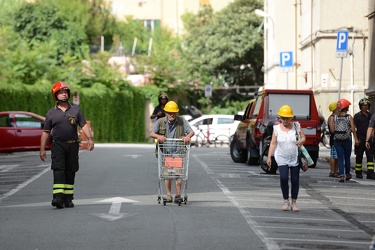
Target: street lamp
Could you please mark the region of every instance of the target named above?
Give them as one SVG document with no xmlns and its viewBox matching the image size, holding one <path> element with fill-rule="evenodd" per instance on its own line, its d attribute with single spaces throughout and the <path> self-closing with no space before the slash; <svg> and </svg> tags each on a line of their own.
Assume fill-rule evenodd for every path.
<svg viewBox="0 0 375 250">
<path fill-rule="evenodd" d="M 268 79 L 269 79 L 268 75 L 269 63 L 268 56 L 269 58 L 268 43 L 269 45 L 268 32 L 268 20 L 269 18 L 272 22 L 272 34 L 273 34 L 272 38 L 274 41 L 274 28 L 275 28 L 273 19 L 272 18 L 269 14 L 259 9 L 256 9 L 255 12 L 256 15 L 263 17 L 266 19 L 265 25 L 265 29 L 267 29 L 267 32 L 265 32 L 265 38 L 264 36 L 265 43 L 265 47 L 264 52 L 265 50 L 264 60 L 265 58 L 264 66 L 265 78 L 264 80 L 265 84 L 268 84 Z"/>
<path fill-rule="evenodd" d="M 267 13 L 259 9 L 256 9 L 255 12 L 256 15 L 269 19 L 268 18 L 272 21 L 273 31 L 272 29 L 273 33 L 273 39 L 274 37 L 274 21 L 271 16 Z M 266 27 L 267 29 L 269 28 L 267 27 Z M 268 25 L 268 22 L 267 23 Z"/>
</svg>

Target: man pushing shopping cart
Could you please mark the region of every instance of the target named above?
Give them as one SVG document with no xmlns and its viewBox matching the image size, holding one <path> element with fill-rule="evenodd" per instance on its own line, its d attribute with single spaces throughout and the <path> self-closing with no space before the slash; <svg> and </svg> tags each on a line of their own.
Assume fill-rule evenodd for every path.
<svg viewBox="0 0 375 250">
<path fill-rule="evenodd" d="M 173 101 L 169 101 L 164 108 L 167 117 L 161 118 L 154 124 L 149 136 L 157 140 L 157 147 L 156 154 L 158 159 L 159 191 L 158 202 L 160 203 L 162 194 L 163 194 L 160 181 L 165 180 L 167 196 L 163 198 L 163 204 L 170 203 L 173 201 L 171 189 L 172 184 L 172 180 L 176 180 L 176 193 L 174 201 L 176 203 L 181 204 L 181 202 L 187 202 L 187 196 L 186 192 L 188 173 L 189 157 L 191 137 L 194 136 L 194 132 L 187 121 L 183 118 L 178 116 L 179 109 L 177 104 Z M 183 190 L 185 194 L 184 199 L 182 199 L 181 194 Z M 181 191 L 183 181 L 185 181 L 184 189 Z"/>
</svg>

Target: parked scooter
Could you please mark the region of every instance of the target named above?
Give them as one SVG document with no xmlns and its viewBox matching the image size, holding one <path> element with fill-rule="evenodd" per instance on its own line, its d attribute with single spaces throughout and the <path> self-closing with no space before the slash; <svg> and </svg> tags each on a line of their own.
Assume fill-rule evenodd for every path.
<svg viewBox="0 0 375 250">
<path fill-rule="evenodd" d="M 274 156 L 271 156 L 271 162 L 272 160 L 271 166 L 267 166 L 268 153 L 272 137 L 273 131 L 273 127 L 274 123 L 273 121 L 269 121 L 267 125 L 262 124 L 260 129 L 262 133 L 262 129 L 264 131 L 263 134 L 262 138 L 263 138 L 260 145 L 261 152 L 260 163 L 262 169 L 268 174 L 276 174 L 278 167 L 276 162 Z"/>
</svg>

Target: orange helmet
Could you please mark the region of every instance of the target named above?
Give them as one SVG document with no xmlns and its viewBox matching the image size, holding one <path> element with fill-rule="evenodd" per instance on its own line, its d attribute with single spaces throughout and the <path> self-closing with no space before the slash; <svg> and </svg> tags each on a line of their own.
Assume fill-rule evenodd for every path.
<svg viewBox="0 0 375 250">
<path fill-rule="evenodd" d="M 340 99 L 337 103 L 337 108 L 340 109 L 348 108 L 351 104 L 348 100 L 344 99 Z"/>
<path fill-rule="evenodd" d="M 54 84 L 52 88 L 52 94 L 55 102 L 56 101 L 67 101 L 70 97 L 70 91 L 69 87 L 64 83 L 62 82 L 58 82 Z M 68 99 L 66 100 L 58 100 L 57 98 L 57 94 L 60 90 L 64 90 L 68 92 Z"/>
</svg>

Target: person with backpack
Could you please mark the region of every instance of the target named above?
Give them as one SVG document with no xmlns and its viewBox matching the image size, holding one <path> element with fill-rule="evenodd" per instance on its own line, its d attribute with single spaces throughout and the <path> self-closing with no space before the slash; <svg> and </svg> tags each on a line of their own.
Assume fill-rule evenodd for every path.
<svg viewBox="0 0 375 250">
<path fill-rule="evenodd" d="M 155 123 L 150 133 L 150 137 L 156 139 L 158 143 L 164 143 L 167 138 L 182 139 L 185 144 L 191 143 L 191 137 L 195 134 L 187 121 L 182 117 L 178 116 L 179 109 L 177 104 L 173 101 L 170 101 L 165 104 L 164 110 L 166 114 L 166 117 L 158 119 Z M 167 195 L 166 202 L 173 202 L 171 188 L 172 184 L 172 180 L 165 180 Z M 182 179 L 176 179 L 176 193 L 174 201 L 177 203 L 181 198 L 181 191 Z"/>
<path fill-rule="evenodd" d="M 353 177 L 350 173 L 350 159 L 352 151 L 352 133 L 357 146 L 359 143 L 355 129 L 354 120 L 352 116 L 347 113 L 351 104 L 348 100 L 344 99 L 340 99 L 337 103 L 337 108 L 340 110 L 338 114 L 333 117 L 335 118 L 330 120 L 329 125 L 331 131 L 334 135 L 334 146 L 336 150 L 338 158 L 338 163 L 340 182 L 348 181 Z"/>
<path fill-rule="evenodd" d="M 372 173 L 374 172 L 374 166 L 373 155 L 370 149 L 366 149 L 366 135 L 370 120 L 372 115 L 369 111 L 371 105 L 369 100 L 366 98 L 362 98 L 359 102 L 360 111 L 354 115 L 354 122 L 356 129 L 355 131 L 359 140 L 359 145 L 356 144 L 355 147 L 356 162 L 355 167 L 356 178 L 363 179 L 363 172 L 362 168 L 363 156 L 364 152 L 366 154 L 367 166 L 367 172 Z"/>
</svg>

